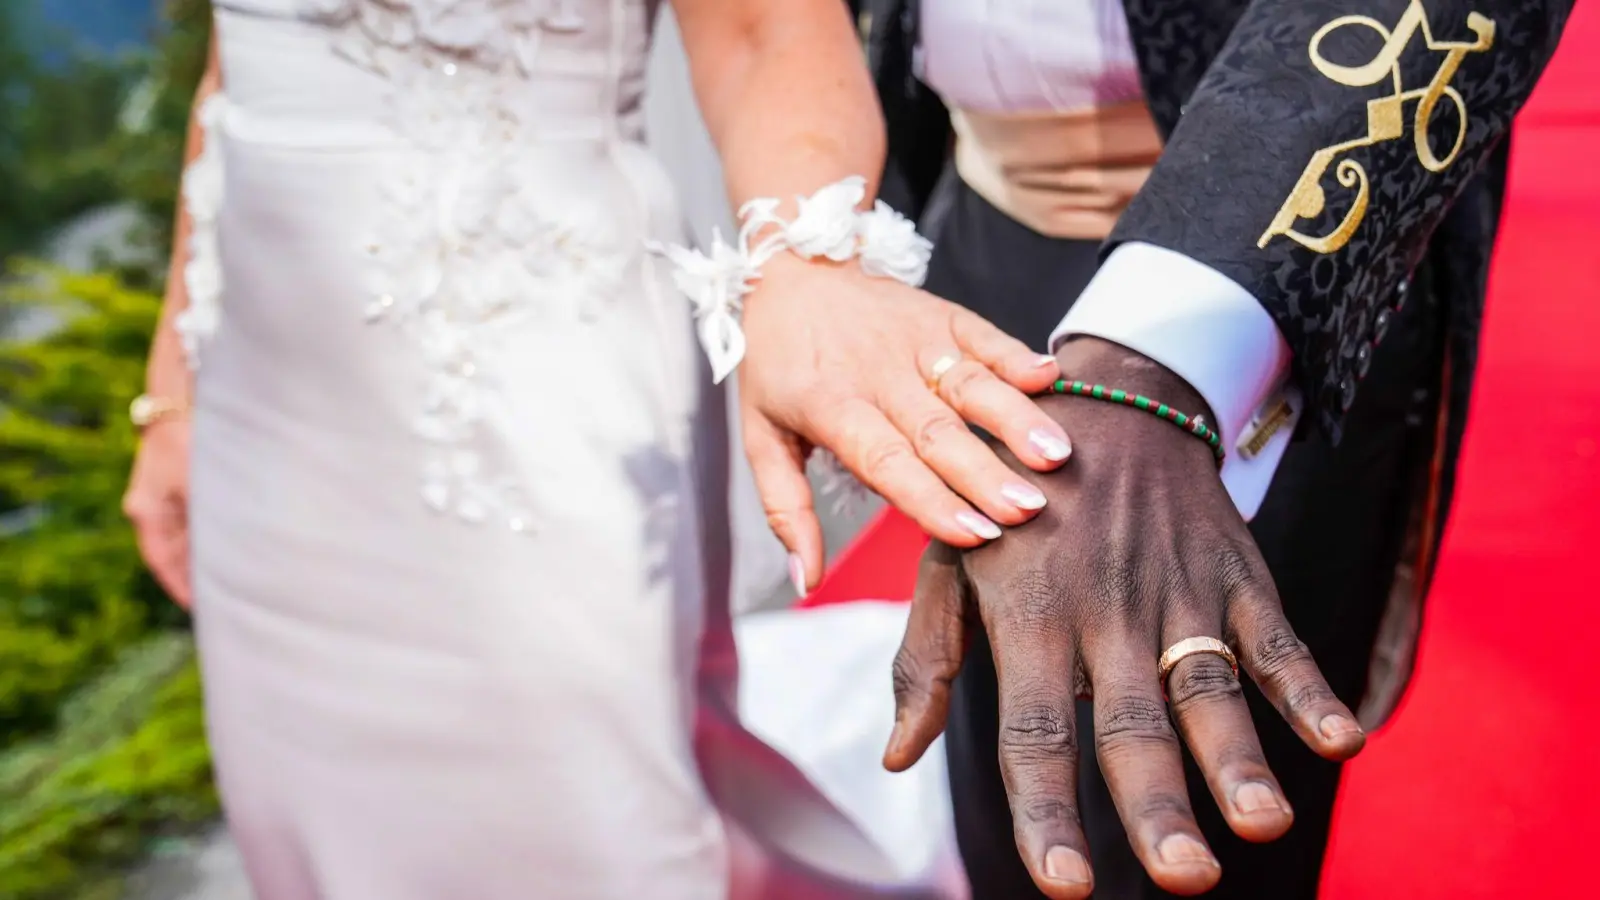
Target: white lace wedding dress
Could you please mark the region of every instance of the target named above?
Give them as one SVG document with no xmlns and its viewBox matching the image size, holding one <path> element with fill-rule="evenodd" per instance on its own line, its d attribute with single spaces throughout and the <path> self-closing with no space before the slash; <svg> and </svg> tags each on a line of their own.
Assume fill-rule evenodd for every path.
<svg viewBox="0 0 1600 900">
<path fill-rule="evenodd" d="M 224 95 L 204 109 L 209 141 L 185 189 L 196 225 L 183 330 L 198 364 L 191 506 L 196 609 L 211 732 L 227 813 L 261 900 L 670 900 L 726 897 L 741 852 L 771 876 L 739 890 L 775 897 L 921 896 L 929 883 L 737 723 L 732 632 L 727 612 L 726 434 L 683 303 L 645 241 L 680 239 L 680 218 L 667 178 L 641 145 L 641 96 L 654 4 L 645 0 L 216 0 Z M 883 674 L 859 689 L 884 694 Z"/>
</svg>

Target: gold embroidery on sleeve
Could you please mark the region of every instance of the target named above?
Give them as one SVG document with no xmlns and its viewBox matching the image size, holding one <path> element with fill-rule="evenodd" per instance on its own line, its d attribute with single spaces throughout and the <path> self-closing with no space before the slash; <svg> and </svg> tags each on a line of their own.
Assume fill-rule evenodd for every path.
<svg viewBox="0 0 1600 900">
<path fill-rule="evenodd" d="M 1495 23 L 1477 12 L 1468 14 L 1467 25 L 1477 39 L 1471 42 L 1435 41 L 1421 0 L 1412 0 L 1392 32 L 1371 16 L 1347 15 L 1327 23 L 1312 36 L 1308 47 L 1311 64 L 1328 79 L 1349 87 L 1368 87 L 1392 77 L 1394 94 L 1367 101 L 1368 133 L 1363 137 L 1325 147 L 1313 154 L 1290 194 L 1257 244 L 1264 249 L 1274 236 L 1283 235 L 1318 253 L 1331 253 L 1346 245 L 1362 221 L 1369 204 L 1369 184 L 1366 170 L 1355 159 L 1337 159 L 1342 153 L 1401 137 L 1404 132 L 1404 103 L 1419 100 L 1412 123 L 1418 160 L 1430 172 L 1441 172 L 1453 163 L 1462 148 L 1467 132 L 1467 111 L 1463 98 L 1450 82 L 1467 53 L 1485 51 L 1494 43 Z M 1344 66 L 1329 62 L 1320 54 L 1320 43 L 1331 32 L 1347 25 L 1361 25 L 1376 31 L 1385 41 L 1373 60 L 1358 66 Z M 1327 200 L 1320 180 L 1337 158 L 1334 175 L 1342 186 L 1356 189 L 1356 196 L 1346 216 L 1332 232 L 1319 238 L 1293 230 L 1297 218 L 1314 218 L 1323 212 Z M 1444 51 L 1445 57 L 1427 87 L 1405 90 L 1399 63 L 1401 54 L 1419 29 L 1429 51 Z M 1450 98 L 1458 112 L 1458 133 L 1450 152 L 1440 159 L 1434 152 L 1428 137 L 1428 127 L 1441 96 Z"/>
</svg>

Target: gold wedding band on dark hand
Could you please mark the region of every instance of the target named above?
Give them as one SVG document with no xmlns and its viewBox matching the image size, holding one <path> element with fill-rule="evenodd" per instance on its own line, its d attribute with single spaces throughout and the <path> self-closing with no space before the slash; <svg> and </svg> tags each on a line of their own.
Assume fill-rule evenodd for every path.
<svg viewBox="0 0 1600 900">
<path fill-rule="evenodd" d="M 1221 657 L 1228 663 L 1235 677 L 1238 678 L 1238 663 L 1235 655 L 1225 642 L 1215 638 L 1204 636 L 1197 636 L 1181 640 L 1168 647 L 1161 655 L 1158 662 L 1158 674 L 1164 694 L 1168 679 L 1172 671 L 1181 660 L 1194 655 L 1213 655 Z"/>
</svg>

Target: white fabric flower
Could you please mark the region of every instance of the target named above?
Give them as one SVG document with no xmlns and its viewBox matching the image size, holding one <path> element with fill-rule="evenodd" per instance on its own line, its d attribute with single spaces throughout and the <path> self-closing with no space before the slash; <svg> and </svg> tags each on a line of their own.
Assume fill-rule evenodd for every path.
<svg viewBox="0 0 1600 900">
<path fill-rule="evenodd" d="M 798 198 L 798 215 L 784 229 L 783 233 L 790 250 L 803 258 L 809 259 L 821 256 L 837 262 L 847 261 L 855 255 L 857 236 L 856 229 L 857 207 L 866 196 L 865 179 L 859 176 L 851 176 L 820 189 L 808 198 Z"/>
<path fill-rule="evenodd" d="M 478 54 L 503 49 L 503 24 L 496 11 L 492 0 L 431 0 L 414 8 L 418 32 L 422 38 L 434 46 L 455 51 L 474 51 Z"/>
<path fill-rule="evenodd" d="M 174 319 L 173 327 L 179 336 L 187 364 L 191 370 L 198 369 L 204 344 L 215 332 L 220 323 L 220 311 L 216 305 L 208 303 L 196 305 L 191 301 L 190 305 Z M 192 265 L 185 270 L 186 284 L 189 280 Z"/>
<path fill-rule="evenodd" d="M 727 244 L 718 232 L 714 230 L 710 254 L 678 245 L 650 244 L 652 250 L 665 256 L 673 266 L 673 280 L 678 289 L 690 300 L 699 323 L 699 337 L 712 367 L 714 381 L 719 384 L 735 369 L 744 356 L 747 345 L 737 317 L 744 296 L 752 290 L 750 282 L 759 277 L 759 268 L 743 249 Z"/>
<path fill-rule="evenodd" d="M 673 278 L 676 285 L 690 300 L 697 315 L 705 315 L 722 307 L 731 306 L 736 310 L 741 298 L 749 289 L 747 282 L 760 275 L 740 250 L 726 243 L 714 229 L 710 254 L 678 245 L 652 245 L 652 249 L 664 254 L 674 267 Z"/>
<path fill-rule="evenodd" d="M 300 0 L 299 9 L 308 17 L 324 23 L 335 24 L 341 23 L 349 19 L 354 11 L 353 0 Z"/>
<path fill-rule="evenodd" d="M 449 511 L 451 494 L 449 467 L 445 461 L 436 459 L 428 462 L 424 468 L 421 492 L 424 503 L 435 512 L 442 513 Z"/>
<path fill-rule="evenodd" d="M 550 13 L 549 8 L 558 0 L 548 0 L 544 3 L 529 2 L 529 0 L 497 0 L 497 14 L 508 27 L 519 29 L 538 29 Z"/>
<path fill-rule="evenodd" d="M 585 208 L 579 186 L 551 198 L 548 162 L 525 151 L 542 137 L 544 122 L 526 109 L 527 75 L 535 72 L 541 32 L 572 21 L 550 22 L 551 0 L 296 0 L 308 15 L 332 26 L 334 50 L 387 84 L 384 120 L 400 140 L 380 174 L 385 209 L 364 242 L 367 320 L 398 328 L 413 341 L 428 376 L 414 413 L 413 428 L 423 439 L 437 445 L 441 454 L 422 475 L 422 495 L 430 507 L 472 522 L 496 518 L 518 533 L 531 527 L 526 498 L 514 479 L 478 457 L 482 419 L 496 411 L 496 374 L 483 367 L 506 332 L 531 315 L 573 320 L 617 294 L 615 285 L 627 277 L 638 250 L 635 232 L 598 212 L 591 221 L 574 221 L 574 210 Z M 702 324 L 735 361 L 744 352 L 736 318 L 743 281 L 725 287 L 726 302 L 703 301 Z M 198 330 L 215 317 L 198 308 L 184 322 Z M 199 291 L 211 285 L 211 271 L 197 267 L 192 280 Z"/>
<path fill-rule="evenodd" d="M 380 44 L 393 48 L 401 49 L 410 47 L 418 37 L 415 16 L 407 9 L 387 9 L 376 4 L 364 4 L 357 11 L 357 19 L 361 27 L 371 39 Z"/>
<path fill-rule="evenodd" d="M 180 336 L 187 364 L 192 369 L 199 369 L 202 348 L 219 326 L 223 276 L 216 222 L 224 201 L 225 175 L 219 140 L 210 139 L 222 125 L 227 109 L 226 97 L 219 92 L 209 96 L 197 112 L 197 120 L 207 137 L 200 154 L 189 164 L 183 175 L 182 200 L 190 219 L 190 237 L 187 245 L 188 255 L 182 274 L 188 303 L 186 309 L 174 319 L 173 326 Z"/>
<path fill-rule="evenodd" d="M 747 345 L 740 323 L 730 309 L 724 308 L 714 310 L 701 318 L 698 330 L 700 340 L 711 364 L 714 384 L 720 384 L 735 370 L 745 354 Z"/>
<path fill-rule="evenodd" d="M 534 75 L 537 58 L 542 44 L 542 37 L 539 31 L 534 30 L 511 35 L 509 49 L 519 71 L 524 75 Z"/>
<path fill-rule="evenodd" d="M 782 226 L 786 224 L 776 213 L 781 202 L 776 198 L 768 197 L 764 198 L 755 198 L 748 201 L 738 210 L 737 215 L 741 222 L 745 222 L 747 228 L 773 223 Z"/>
<path fill-rule="evenodd" d="M 519 191 L 503 199 L 495 209 L 494 229 L 503 241 L 512 246 L 526 248 L 542 244 L 555 230 L 550 219 L 541 213 L 530 191 Z"/>
<path fill-rule="evenodd" d="M 206 141 L 202 150 L 184 171 L 181 191 L 185 208 L 194 221 L 212 223 L 220 212 L 224 189 L 224 172 L 221 153 L 217 141 Z M 227 102 L 220 93 L 212 93 L 197 112 L 197 121 L 207 136 L 214 133 L 220 126 L 227 110 Z"/>
<path fill-rule="evenodd" d="M 219 247 L 214 235 L 197 234 L 190 240 L 190 256 L 185 265 L 183 277 L 190 307 L 198 311 L 194 322 L 206 321 L 214 323 L 217 317 L 214 312 L 199 312 L 200 310 L 216 306 L 222 290 L 222 272 L 218 255 Z"/>
<path fill-rule="evenodd" d="M 856 210 L 866 193 L 866 179 L 852 175 L 815 192 L 808 198 L 798 198 L 798 213 L 793 221 L 786 221 L 777 213 L 781 202 L 774 198 L 758 198 L 748 201 L 737 211 L 741 226 L 736 245 L 729 245 L 716 233 L 709 254 L 679 246 L 650 245 L 652 250 L 672 262 L 674 283 L 692 303 L 699 323 L 700 340 L 710 359 L 716 381 L 720 382 L 740 363 L 747 347 L 738 319 L 743 297 L 753 289 L 752 282 L 760 277 L 760 267 L 774 255 L 786 249 L 805 259 L 824 258 L 840 263 L 859 256 L 865 273 L 918 286 L 924 281 L 932 244 L 917 233 L 914 224 L 880 200 L 868 213 Z M 754 237 L 771 228 L 758 243 Z"/>
<path fill-rule="evenodd" d="M 449 189 L 441 223 L 441 235 L 447 239 L 470 243 L 477 241 L 497 229 L 501 208 L 516 205 L 519 200 L 519 187 L 504 167 L 480 167 L 476 162 L 488 155 L 477 148 L 468 147 L 448 154 L 448 167 L 443 183 L 437 187 Z"/>
<path fill-rule="evenodd" d="M 921 286 L 925 279 L 932 248 L 932 242 L 918 233 L 913 222 L 879 199 L 871 211 L 861 214 L 857 220 L 857 231 L 860 239 L 859 256 L 862 269 L 867 275 L 891 278 L 913 286 Z"/>
<path fill-rule="evenodd" d="M 511 252 L 494 252 L 479 260 L 472 260 L 459 267 L 458 294 L 452 310 L 464 320 L 471 323 L 488 322 L 515 312 L 519 304 L 530 302 L 544 293 L 539 279 L 530 271 L 518 254 Z"/>
</svg>

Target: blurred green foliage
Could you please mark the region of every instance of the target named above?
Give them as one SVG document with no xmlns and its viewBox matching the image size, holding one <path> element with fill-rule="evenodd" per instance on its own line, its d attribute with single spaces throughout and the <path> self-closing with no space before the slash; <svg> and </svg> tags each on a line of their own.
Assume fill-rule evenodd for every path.
<svg viewBox="0 0 1600 900">
<path fill-rule="evenodd" d="M 0 896 L 13 900 L 64 900 L 110 891 L 121 871 L 158 837 L 207 821 L 216 814 L 191 641 L 179 613 L 145 572 L 118 504 L 136 443 L 124 409 L 142 385 L 143 356 L 161 307 L 157 295 L 127 288 L 109 275 L 70 275 L 33 270 L 12 283 L 11 300 L 55 311 L 63 323 L 40 341 L 0 343 L 0 487 L 19 502 L 0 547 L 0 749 Z"/>
<path fill-rule="evenodd" d="M 199 675 L 193 661 L 193 645 L 180 633 L 155 634 L 124 653 L 112 671 L 79 693 L 61 712 L 61 727 L 46 739 L 16 747 L 0 759 L 0 795 L 18 798 L 0 809 L 0 896 L 22 900 L 61 900 L 117 896 L 128 865 L 140 859 L 159 835 L 186 831 L 215 817 L 217 810 L 201 713 Z"/>
<path fill-rule="evenodd" d="M 55 229 L 80 214 L 113 201 L 118 193 L 115 146 L 122 104 L 138 74 L 139 62 L 130 58 L 113 58 L 76 51 L 65 38 L 37 21 L 28 0 L 0 3 L 0 181 L 7 189 L 0 192 L 0 260 L 37 248 Z"/>
<path fill-rule="evenodd" d="M 205 68 L 211 28 L 210 0 L 168 0 L 163 7 L 167 28 L 157 39 L 147 63 L 125 127 L 119 133 L 117 181 L 119 195 L 143 211 L 151 229 L 144 237 L 164 260 L 170 247 L 183 161 L 183 153 L 194 90 Z M 164 268 L 144 281 L 137 272 L 129 277 L 139 286 L 156 285 L 165 275 Z"/>
<path fill-rule="evenodd" d="M 155 258 L 164 260 L 177 193 L 190 99 L 204 64 L 210 13 L 206 0 L 173 0 L 166 10 L 169 24 L 146 52 L 103 57 L 58 47 L 21 24 L 29 0 L 0 0 L 0 255 L 8 273 L 0 287 L 0 898 L 7 900 L 99 900 L 118 896 L 121 874 L 163 836 L 191 829 L 217 815 L 192 644 L 185 620 L 145 571 L 119 506 L 136 443 L 125 408 L 142 387 L 145 354 L 159 315 L 162 266 L 93 274 L 61 273 L 17 262 L 21 256 L 43 250 L 55 232 L 86 211 L 124 204 L 144 211 Z M 39 310 L 52 326 L 37 340 L 5 340 L 6 311 Z"/>
<path fill-rule="evenodd" d="M 143 213 L 148 228 L 135 239 L 163 259 L 169 247 L 190 103 L 205 62 L 210 25 L 209 0 L 170 0 L 163 6 L 165 26 L 146 51 L 109 55 L 82 49 L 29 14 L 33 0 L 0 1 L 0 185 L 0 261 L 40 251 L 55 231 L 83 213 L 99 208 L 129 203 Z M 134 285 L 156 289 L 165 271 L 159 268 L 121 272 Z"/>
</svg>

